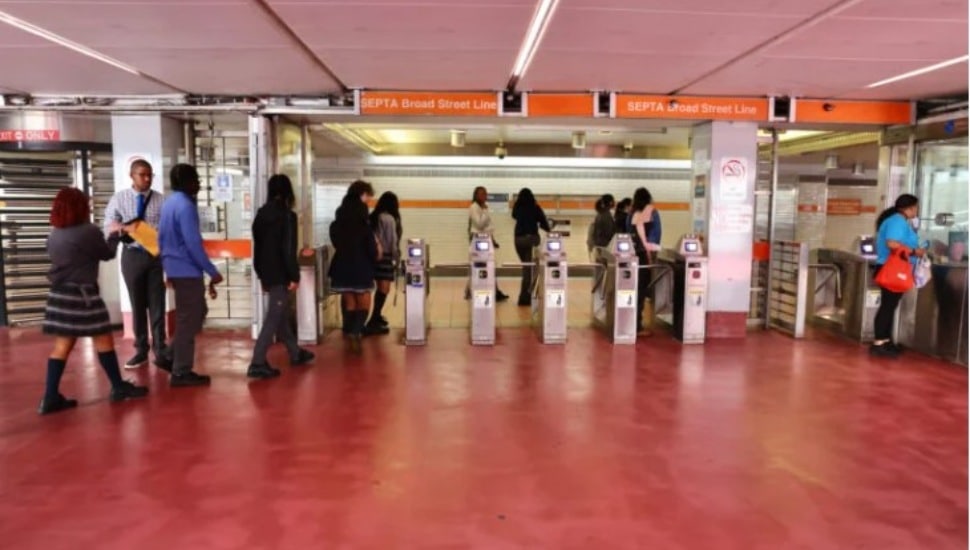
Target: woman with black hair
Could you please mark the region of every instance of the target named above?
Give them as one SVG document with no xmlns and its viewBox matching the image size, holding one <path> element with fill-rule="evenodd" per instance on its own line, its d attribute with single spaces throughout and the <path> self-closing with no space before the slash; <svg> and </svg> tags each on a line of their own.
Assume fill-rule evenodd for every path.
<svg viewBox="0 0 970 550">
<path fill-rule="evenodd" d="M 631 198 L 624 198 L 616 205 L 614 217 L 616 233 L 625 234 L 630 232 L 628 225 L 629 219 L 629 211 L 633 202 Z"/>
<path fill-rule="evenodd" d="M 531 288 L 533 277 L 533 269 L 531 265 L 533 258 L 533 249 L 540 244 L 539 228 L 550 232 L 550 225 L 544 212 L 529 188 L 521 188 L 512 209 L 512 216 L 516 221 L 514 231 L 514 241 L 516 252 L 521 262 L 529 265 L 522 268 L 520 291 L 518 301 L 519 306 L 531 306 Z"/>
<path fill-rule="evenodd" d="M 491 219 L 487 203 L 488 194 L 487 189 L 483 186 L 477 186 L 473 192 L 472 202 L 469 207 L 469 221 L 468 225 L 469 241 L 476 234 L 490 234 L 493 245 L 496 250 L 500 248 L 499 244 L 494 237 L 494 226 Z M 496 301 L 500 302 L 508 300 L 508 296 L 498 288 L 496 279 Z M 465 299 L 471 299 L 470 286 L 466 286 L 465 295 Z"/>
<path fill-rule="evenodd" d="M 877 220 L 876 250 L 877 254 L 875 273 L 877 274 L 892 254 L 902 254 L 915 265 L 916 259 L 925 255 L 925 250 L 919 246 L 919 238 L 912 224 L 918 215 L 918 198 L 910 194 L 903 194 L 896 199 L 894 206 L 883 211 Z M 885 288 L 880 288 L 880 303 L 874 321 L 874 340 L 869 350 L 872 355 L 896 358 L 900 353 L 900 349 L 892 340 L 892 332 L 895 315 L 903 293 L 894 292 Z"/>
<path fill-rule="evenodd" d="M 638 276 L 637 299 L 637 332 L 650 336 L 643 323 L 643 309 L 648 292 L 651 278 L 650 270 L 643 267 L 651 263 L 655 252 L 660 250 L 659 242 L 661 237 L 659 229 L 659 215 L 653 204 L 652 196 L 646 188 L 640 187 L 635 191 L 632 203 L 632 212 L 630 216 L 630 223 L 632 238 L 640 267 Z"/>
<path fill-rule="evenodd" d="M 389 330 L 387 321 L 381 314 L 395 277 L 395 269 L 400 259 L 400 241 L 402 234 L 402 228 L 398 197 L 392 192 L 385 192 L 379 198 L 376 205 L 369 218 L 371 228 L 375 235 L 382 251 L 382 256 L 376 266 L 375 277 L 377 284 L 371 316 L 366 328 L 367 334 L 387 334 Z"/>
<path fill-rule="evenodd" d="M 615 200 L 612 194 L 603 194 L 595 204 L 596 216 L 593 222 L 590 226 L 587 246 L 591 254 L 595 248 L 608 246 L 617 230 L 616 224 L 613 217 L 612 210 L 615 206 Z"/>
<path fill-rule="evenodd" d="M 305 365 L 314 359 L 314 354 L 300 348 L 287 319 L 287 305 L 290 291 L 296 291 L 301 280 L 297 260 L 297 217 L 293 210 L 295 199 L 291 181 L 286 175 L 278 174 L 270 178 L 267 185 L 267 202 L 258 210 L 252 225 L 253 249 L 253 268 L 269 298 L 263 324 L 255 345 L 247 376 L 260 379 L 279 376 L 280 371 L 268 364 L 267 351 L 274 337 L 286 346 L 290 359 L 291 366 Z"/>
<path fill-rule="evenodd" d="M 345 323 L 351 342 L 351 350 L 355 353 L 361 353 L 361 339 L 370 308 L 370 292 L 374 289 L 375 265 L 381 255 L 379 246 L 369 224 L 367 202 L 373 198 L 374 190 L 368 182 L 357 180 L 351 184 L 335 214 L 335 218 L 330 227 L 330 235 L 335 251 L 329 272 L 332 289 L 341 294 L 342 303 L 345 314 Z"/>
</svg>

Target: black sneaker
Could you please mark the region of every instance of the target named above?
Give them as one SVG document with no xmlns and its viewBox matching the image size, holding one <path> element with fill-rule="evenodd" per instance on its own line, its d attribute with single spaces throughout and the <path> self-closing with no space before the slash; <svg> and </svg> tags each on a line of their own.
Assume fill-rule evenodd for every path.
<svg viewBox="0 0 970 550">
<path fill-rule="evenodd" d="M 904 347 L 903 346 L 899 344 L 894 342 L 891 342 L 888 344 L 896 353 L 901 355 L 904 351 Z"/>
<path fill-rule="evenodd" d="M 166 356 L 160 355 L 155 357 L 156 358 L 154 363 L 156 367 L 164 371 L 171 373 L 173 366 L 173 360 Z"/>
<path fill-rule="evenodd" d="M 531 306 L 531 297 L 527 296 L 520 296 L 518 300 L 518 306 L 522 307 L 526 307 Z"/>
<path fill-rule="evenodd" d="M 389 327 L 389 323 L 387 319 L 382 315 L 378 317 L 377 322 L 380 325 L 384 327 Z"/>
<path fill-rule="evenodd" d="M 370 323 L 364 327 L 363 332 L 363 336 L 378 335 L 385 335 L 390 333 L 390 329 L 386 326 L 382 326 L 377 323 Z"/>
<path fill-rule="evenodd" d="M 308 364 L 315 359 L 315 354 L 306 350 L 301 349 L 299 354 L 297 358 L 291 358 L 291 366 L 300 366 Z"/>
<path fill-rule="evenodd" d="M 869 354 L 876 357 L 892 358 L 894 359 L 899 357 L 899 351 L 887 342 L 886 344 L 872 344 L 869 349 Z"/>
<path fill-rule="evenodd" d="M 274 368 L 267 364 L 251 364 L 247 371 L 247 376 L 256 379 L 267 379 L 277 377 L 281 374 L 280 370 Z"/>
<path fill-rule="evenodd" d="M 41 399 L 38 409 L 38 415 L 46 415 L 77 407 L 78 403 L 76 399 L 69 399 L 58 393 L 55 397 L 49 399 L 46 397 Z"/>
<path fill-rule="evenodd" d="M 210 377 L 206 375 L 201 375 L 193 371 L 189 371 L 180 375 L 173 374 L 170 378 L 170 387 L 179 387 L 202 386 L 209 385 L 211 381 Z"/>
<path fill-rule="evenodd" d="M 132 399 L 142 398 L 148 395 L 148 388 L 142 386 L 138 386 L 128 381 L 124 381 L 117 387 L 112 388 L 109 399 L 113 402 L 117 402 Z"/>
<path fill-rule="evenodd" d="M 127 369 L 135 369 L 140 368 L 148 364 L 149 360 L 147 352 L 139 352 L 126 363 L 124 367 Z"/>
</svg>

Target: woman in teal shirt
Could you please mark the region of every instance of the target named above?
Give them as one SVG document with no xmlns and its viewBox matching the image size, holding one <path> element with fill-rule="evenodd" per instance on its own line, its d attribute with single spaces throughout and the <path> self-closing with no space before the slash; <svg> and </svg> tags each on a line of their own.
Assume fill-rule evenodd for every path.
<svg viewBox="0 0 970 550">
<path fill-rule="evenodd" d="M 910 194 L 903 194 L 896 199 L 894 206 L 884 211 L 879 217 L 876 224 L 877 228 L 876 247 L 877 256 L 876 274 L 882 268 L 891 254 L 903 250 L 915 266 L 917 258 L 925 255 L 925 250 L 919 247 L 919 238 L 913 226 L 913 220 L 917 219 L 918 211 L 918 198 Z M 881 300 L 874 322 L 874 341 L 870 348 L 870 354 L 886 357 L 898 357 L 900 350 L 892 340 L 892 331 L 895 314 L 903 294 L 881 288 Z"/>
</svg>

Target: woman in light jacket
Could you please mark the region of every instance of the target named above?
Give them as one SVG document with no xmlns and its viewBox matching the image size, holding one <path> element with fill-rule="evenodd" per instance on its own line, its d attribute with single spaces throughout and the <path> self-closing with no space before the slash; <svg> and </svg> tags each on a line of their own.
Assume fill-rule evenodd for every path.
<svg viewBox="0 0 970 550">
<path fill-rule="evenodd" d="M 380 197 L 369 218 L 370 225 L 382 250 L 382 255 L 376 266 L 375 277 L 377 286 L 370 318 L 365 329 L 367 334 L 387 334 L 389 330 L 389 323 L 381 314 L 391 288 L 391 283 L 395 280 L 396 268 L 400 261 L 400 241 L 402 234 L 402 228 L 398 197 L 392 192 L 385 192 Z"/>
<path fill-rule="evenodd" d="M 487 234 L 491 236 L 494 248 L 496 249 L 500 248 L 494 237 L 494 226 L 488 209 L 487 200 L 488 194 L 486 188 L 482 186 L 477 186 L 473 193 L 473 200 L 469 207 L 469 222 L 468 226 L 469 240 L 476 234 Z M 498 288 L 496 276 L 496 301 L 507 301 L 509 297 Z M 470 288 L 466 286 L 465 299 L 470 299 Z"/>
</svg>

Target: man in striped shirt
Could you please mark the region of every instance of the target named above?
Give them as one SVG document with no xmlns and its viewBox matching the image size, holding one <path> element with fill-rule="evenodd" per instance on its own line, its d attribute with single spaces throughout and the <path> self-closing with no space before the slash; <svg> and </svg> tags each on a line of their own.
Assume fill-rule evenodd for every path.
<svg viewBox="0 0 970 550">
<path fill-rule="evenodd" d="M 121 258 L 121 270 L 128 291 L 131 304 L 136 353 L 126 364 L 125 368 L 138 368 L 147 364 L 149 356 L 149 323 L 152 335 L 152 348 L 155 354 L 155 365 L 165 370 L 171 370 L 171 358 L 166 343 L 165 318 L 166 292 L 161 261 L 128 237 L 124 244 L 124 251 Z M 128 224 L 140 219 L 157 229 L 164 199 L 162 194 L 151 189 L 154 174 L 151 164 L 141 158 L 131 163 L 130 174 L 133 187 L 118 192 L 111 199 L 105 211 L 104 221 L 106 233 L 113 222 Z"/>
</svg>

